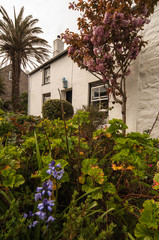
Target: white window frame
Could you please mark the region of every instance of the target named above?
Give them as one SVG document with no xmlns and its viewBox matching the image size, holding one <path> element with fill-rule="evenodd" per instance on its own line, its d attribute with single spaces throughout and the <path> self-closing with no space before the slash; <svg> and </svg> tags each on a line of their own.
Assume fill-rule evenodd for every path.
<svg viewBox="0 0 159 240">
<path fill-rule="evenodd" d="M 108 109 L 105 108 L 102 108 L 102 101 L 104 101 L 104 100 L 108 102 L 109 101 L 109 97 L 108 95 L 102 96 L 101 93 L 101 89 L 106 87 L 103 86 L 105 85 L 98 85 L 96 86 L 92 86 L 91 89 L 91 96 L 90 101 L 91 105 L 95 105 L 93 103 L 97 102 L 100 104 L 96 106 L 98 106 L 100 111 L 104 111 Z M 94 96 L 93 92 L 94 92 L 95 89 L 99 90 L 96 92 L 98 92 L 98 96 Z M 106 92 L 106 89 L 105 90 Z"/>
<path fill-rule="evenodd" d="M 50 83 L 50 66 L 49 66 L 45 68 L 44 69 L 44 84 L 46 84 Z"/>
<path fill-rule="evenodd" d="M 12 80 L 12 71 L 9 71 L 9 78 L 8 78 L 11 82 Z"/>
</svg>

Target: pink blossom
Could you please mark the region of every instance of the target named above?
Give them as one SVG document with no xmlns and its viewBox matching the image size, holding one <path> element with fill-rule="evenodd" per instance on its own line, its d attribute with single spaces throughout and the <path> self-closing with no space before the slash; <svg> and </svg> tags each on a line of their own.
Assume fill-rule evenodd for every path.
<svg viewBox="0 0 159 240">
<path fill-rule="evenodd" d="M 68 48 L 68 53 L 69 55 L 74 53 L 74 49 L 75 51 L 74 47 L 69 46 L 71 47 Z"/>
<path fill-rule="evenodd" d="M 130 20 L 124 20 L 124 18 L 121 22 L 122 26 L 124 27 L 128 27 L 130 23 Z"/>
<path fill-rule="evenodd" d="M 83 38 L 84 41 L 89 41 L 90 40 L 88 35 L 85 35 Z"/>
<path fill-rule="evenodd" d="M 100 37 L 98 36 L 102 37 L 104 34 L 104 26 L 102 25 L 96 27 L 95 25 L 93 28 L 93 36 L 97 36 Z"/>
<path fill-rule="evenodd" d="M 103 22 L 106 24 L 108 24 L 110 22 L 111 18 L 111 13 L 107 12 L 106 12 L 104 16 Z"/>
<path fill-rule="evenodd" d="M 144 24 L 145 20 L 140 17 L 136 17 L 138 18 L 132 18 L 132 25 L 135 27 L 140 27 Z"/>
<path fill-rule="evenodd" d="M 142 12 L 144 16 L 146 16 L 148 12 L 148 10 L 145 4 L 142 9 Z"/>
</svg>

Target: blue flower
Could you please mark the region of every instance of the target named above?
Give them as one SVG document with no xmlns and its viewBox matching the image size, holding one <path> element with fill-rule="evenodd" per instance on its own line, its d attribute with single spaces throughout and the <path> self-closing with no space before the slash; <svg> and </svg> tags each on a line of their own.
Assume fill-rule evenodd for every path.
<svg viewBox="0 0 159 240">
<path fill-rule="evenodd" d="M 52 194 L 52 190 L 53 191 L 52 187 L 53 185 L 52 181 L 48 180 L 47 182 L 43 182 L 42 187 L 37 187 L 37 191 L 39 194 L 40 195 L 36 194 L 35 195 L 35 200 L 38 199 L 36 200 L 41 199 L 42 199 L 42 195 L 45 196 L 43 195 L 48 194 L 49 198 Z"/>
<path fill-rule="evenodd" d="M 28 216 L 28 214 L 24 213 L 23 216 L 25 218 L 29 217 Z"/>
<path fill-rule="evenodd" d="M 50 215 L 47 220 L 46 223 L 51 222 L 52 222 L 56 219 L 54 218 Z"/>
<path fill-rule="evenodd" d="M 37 215 L 41 220 L 45 220 L 46 218 L 46 213 L 41 211 L 39 211 L 34 214 Z"/>
<path fill-rule="evenodd" d="M 49 165 L 49 170 L 48 168 L 47 172 L 49 175 L 53 175 L 54 178 L 58 180 L 60 180 L 63 176 L 64 170 L 62 169 L 63 170 L 58 170 L 61 168 L 61 164 L 60 163 L 55 166 L 55 161 L 53 160 Z"/>
<path fill-rule="evenodd" d="M 41 211 L 45 208 L 49 210 L 50 211 L 52 211 L 52 208 L 50 207 L 54 206 L 54 201 L 52 200 L 47 200 L 46 198 L 42 200 L 42 203 L 39 203 L 37 208 Z"/>
<path fill-rule="evenodd" d="M 42 197 L 41 193 L 37 193 L 36 195 L 35 193 L 35 201 L 39 200 L 37 199 L 42 199 Z"/>
<path fill-rule="evenodd" d="M 29 228 L 34 227 L 40 222 L 36 221 L 33 221 L 33 222 L 30 226 L 29 224 Z"/>
<path fill-rule="evenodd" d="M 55 167 L 55 161 L 53 159 L 49 165 L 52 169 L 53 168 Z"/>
</svg>

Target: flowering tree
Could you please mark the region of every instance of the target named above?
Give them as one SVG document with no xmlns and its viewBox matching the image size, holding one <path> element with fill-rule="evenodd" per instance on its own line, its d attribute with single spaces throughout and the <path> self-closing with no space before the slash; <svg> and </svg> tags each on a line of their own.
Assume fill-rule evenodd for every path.
<svg viewBox="0 0 159 240">
<path fill-rule="evenodd" d="M 126 78 L 130 73 L 130 63 L 135 60 L 142 48 L 146 43 L 139 34 L 145 24 L 149 23 L 148 17 L 154 9 L 154 6 L 159 0 L 152 1 L 146 0 L 136 0 L 134 5 L 134 1 L 130 0 L 77 0 L 77 3 L 74 2 L 70 4 L 69 8 L 81 12 L 81 17 L 78 18 L 77 22 L 80 33 L 76 33 L 70 32 L 68 28 L 62 35 L 65 43 L 69 45 L 68 50 L 69 55 L 78 65 L 80 67 L 87 70 L 100 80 L 102 80 L 109 93 L 111 92 L 116 103 L 121 104 L 123 121 L 126 123 L 126 102 L 127 98 L 126 93 Z"/>
</svg>

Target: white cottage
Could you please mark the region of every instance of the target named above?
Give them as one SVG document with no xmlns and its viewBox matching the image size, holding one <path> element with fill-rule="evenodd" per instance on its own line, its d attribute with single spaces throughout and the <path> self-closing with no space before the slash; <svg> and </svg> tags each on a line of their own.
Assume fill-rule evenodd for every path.
<svg viewBox="0 0 159 240">
<path fill-rule="evenodd" d="M 58 89 L 60 89 L 62 94 L 62 98 L 72 103 L 74 107 L 75 111 L 80 109 L 84 106 L 91 104 L 96 105 L 101 103 L 102 107 L 109 105 L 109 107 L 114 106 L 113 110 L 109 110 L 109 119 L 116 118 L 121 118 L 121 108 L 119 104 L 112 105 L 113 99 L 111 95 L 108 97 L 104 88 L 101 82 L 86 70 L 81 69 L 68 57 L 67 52 L 64 48 L 63 42 L 58 37 L 54 42 L 54 50 L 53 57 L 48 61 L 33 71 L 29 75 L 29 99 L 28 114 L 33 115 L 41 115 L 42 107 L 43 103 L 48 99 L 60 99 Z M 142 33 L 144 35 L 144 39 L 148 41 L 148 45 L 144 48 L 135 62 L 131 65 L 131 74 L 127 80 L 127 124 L 129 128 L 129 131 L 139 131 L 141 132 L 145 130 L 150 129 L 154 121 L 159 110 L 159 4 L 155 10 L 154 14 L 150 18 L 151 22 L 147 25 Z M 159 137 L 159 124 L 156 124 L 151 136 Z"/>
</svg>

